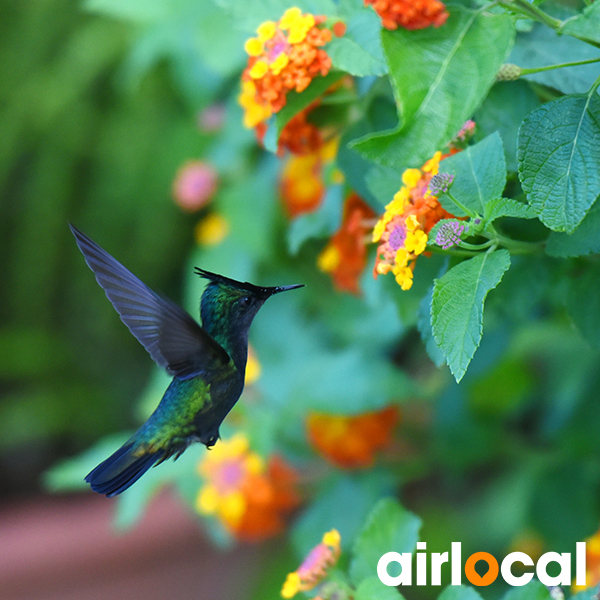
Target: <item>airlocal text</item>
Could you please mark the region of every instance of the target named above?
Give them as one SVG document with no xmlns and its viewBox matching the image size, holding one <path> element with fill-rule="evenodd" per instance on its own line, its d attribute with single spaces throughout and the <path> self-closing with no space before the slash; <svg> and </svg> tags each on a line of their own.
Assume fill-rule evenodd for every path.
<svg viewBox="0 0 600 600">
<path fill-rule="evenodd" d="M 486 552 L 478 552 L 469 556 L 464 565 L 464 573 L 470 584 L 478 586 L 487 586 L 494 582 L 500 573 L 506 583 L 513 586 L 523 586 L 533 579 L 534 571 L 526 572 L 517 576 L 512 573 L 513 563 L 521 563 L 526 567 L 534 567 L 534 561 L 524 552 L 512 552 L 503 559 L 500 566 L 494 556 Z M 461 542 L 451 543 L 451 553 L 430 553 L 429 569 L 431 574 L 429 582 L 427 576 L 427 562 L 428 553 L 417 551 L 426 549 L 426 542 L 417 542 L 416 565 L 416 585 L 441 585 L 441 566 L 446 563 L 450 563 L 451 585 L 462 585 L 462 575 Z M 535 574 L 541 583 L 547 586 L 570 586 L 572 582 L 571 567 L 571 553 L 547 552 L 540 556 L 535 567 Z M 387 552 L 378 560 L 377 573 L 382 583 L 388 586 L 413 585 L 412 553 Z M 577 542 L 575 557 L 575 585 L 586 585 L 586 559 L 585 542 Z M 475 564 L 482 560 L 488 564 L 488 571 L 481 577 L 475 569 Z M 553 562 L 558 563 L 560 570 L 558 575 L 550 576 L 547 571 L 548 565 Z M 390 576 L 387 568 L 395 563 L 401 567 L 400 575 Z M 399 570 L 395 565 L 394 570 Z"/>
</svg>

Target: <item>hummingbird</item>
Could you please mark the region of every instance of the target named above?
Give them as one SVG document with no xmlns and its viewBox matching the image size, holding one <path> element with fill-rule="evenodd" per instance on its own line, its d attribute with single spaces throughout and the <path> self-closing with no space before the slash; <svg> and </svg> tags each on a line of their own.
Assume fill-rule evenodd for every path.
<svg viewBox="0 0 600 600">
<path fill-rule="evenodd" d="M 304 286 L 302 284 L 274 287 L 260 287 L 247 282 L 241 282 L 195 267 L 195 273 L 208 281 L 201 297 L 200 312 L 202 326 L 177 304 L 153 291 L 108 253 L 74 226 L 69 224 L 78 246 L 91 270 L 121 319 L 158 365 L 166 370 L 173 378 L 156 409 L 144 424 L 118 449 L 85 477 L 93 491 L 112 497 L 120 494 L 138 480 L 151 466 L 159 464 L 172 456 L 176 459 L 194 442 L 200 442 L 210 449 L 219 437 L 219 427 L 242 393 L 248 352 L 248 333 L 253 319 L 264 302 L 272 295 Z"/>
</svg>

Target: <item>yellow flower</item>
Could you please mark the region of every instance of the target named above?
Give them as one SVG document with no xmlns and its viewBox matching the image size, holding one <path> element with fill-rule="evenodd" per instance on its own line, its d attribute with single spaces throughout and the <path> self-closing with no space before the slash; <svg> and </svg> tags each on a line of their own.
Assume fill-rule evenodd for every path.
<svg viewBox="0 0 600 600">
<path fill-rule="evenodd" d="M 320 270 L 326 273 L 329 273 L 335 271 L 339 264 L 341 259 L 339 250 L 334 244 L 330 243 L 325 248 L 318 257 L 317 264 Z"/>
<path fill-rule="evenodd" d="M 242 80 L 242 91 L 238 99 L 239 103 L 244 109 L 244 114 L 243 123 L 246 128 L 252 128 L 269 118 L 272 113 L 268 105 L 263 105 L 256 102 L 256 87 L 253 81 L 249 80 Z"/>
<path fill-rule="evenodd" d="M 216 213 L 211 213 L 203 219 L 199 221 L 195 228 L 194 233 L 196 242 L 201 245 L 213 246 L 218 244 L 229 234 L 229 224 L 222 216 Z"/>
<path fill-rule="evenodd" d="M 261 372 L 261 366 L 259 362 L 255 351 L 252 346 L 249 346 L 248 351 L 248 356 L 245 375 L 245 384 L 247 385 L 251 384 L 255 382 L 259 379 Z"/>
<path fill-rule="evenodd" d="M 294 22 L 296 22 L 302 15 L 301 10 L 297 7 L 292 7 L 286 10 L 279 22 L 279 27 L 284 30 L 287 30 L 291 28 Z"/>
<path fill-rule="evenodd" d="M 396 281 L 402 290 L 406 291 L 412 287 L 413 279 L 413 273 L 411 268 L 407 266 L 401 267 L 397 266 L 393 267 L 392 270 L 395 276 Z"/>
<path fill-rule="evenodd" d="M 282 70 L 286 67 L 289 62 L 289 56 L 283 52 L 271 63 L 270 68 L 275 75 L 279 75 Z"/>
<path fill-rule="evenodd" d="M 281 596 L 286 599 L 289 599 L 296 595 L 300 590 L 301 584 L 300 577 L 297 572 L 288 573 L 282 588 L 281 592 Z"/>
<path fill-rule="evenodd" d="M 421 230 L 411 232 L 407 232 L 406 239 L 404 244 L 404 248 L 406 252 L 412 253 L 416 256 L 420 254 L 424 251 L 428 239 L 426 234 Z"/>
<path fill-rule="evenodd" d="M 315 25 L 315 21 L 313 15 L 307 14 L 294 21 L 289 29 L 288 40 L 289 44 L 294 44 L 302 42 L 306 37 L 309 30 Z"/>
<path fill-rule="evenodd" d="M 272 21 L 266 21 L 261 24 L 257 29 L 258 39 L 263 43 L 270 39 L 275 35 L 277 28 L 277 24 Z"/>
<path fill-rule="evenodd" d="M 267 73 L 269 69 L 269 65 L 264 61 L 260 60 L 255 62 L 252 68 L 250 69 L 249 74 L 252 79 L 261 79 Z"/>
<path fill-rule="evenodd" d="M 263 43 L 260 39 L 256 38 L 249 38 L 245 43 L 244 49 L 249 56 L 256 57 L 260 55 L 263 51 Z"/>
<path fill-rule="evenodd" d="M 408 188 L 412 188 L 416 186 L 422 176 L 421 170 L 413 168 L 405 170 L 402 176 L 402 181 L 404 185 Z"/>
</svg>

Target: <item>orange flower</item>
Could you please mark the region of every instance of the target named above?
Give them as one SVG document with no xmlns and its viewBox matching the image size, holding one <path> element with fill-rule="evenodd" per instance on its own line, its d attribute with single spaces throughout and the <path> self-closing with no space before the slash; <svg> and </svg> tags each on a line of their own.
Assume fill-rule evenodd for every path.
<svg viewBox="0 0 600 600">
<path fill-rule="evenodd" d="M 344 468 L 354 468 L 367 467 L 373 464 L 376 452 L 389 446 L 392 438 L 392 433 L 400 419 L 400 412 L 397 407 L 391 406 L 382 410 L 354 416 L 340 416 L 321 413 L 312 413 L 308 416 L 307 425 L 309 441 L 316 450 L 329 461 L 335 465 Z"/>
<path fill-rule="evenodd" d="M 402 176 L 403 185 L 388 205 L 384 214 L 377 223 L 373 231 L 373 242 L 379 242 L 374 270 L 374 277 L 392 271 L 398 283 L 404 291 L 412 287 L 414 269 L 417 257 L 424 252 L 427 241 L 427 234 L 440 219 L 456 218 L 442 207 L 435 196 L 426 193 L 432 177 L 438 174 L 440 161 L 459 150 L 453 147 L 448 154 L 437 153 L 419 169 L 407 169 Z"/>
<path fill-rule="evenodd" d="M 297 570 L 288 574 L 281 591 L 281 596 L 287 599 L 291 598 L 301 591 L 307 591 L 312 589 L 324 579 L 327 575 L 327 571 L 336 564 L 341 553 L 340 546 L 341 539 L 339 532 L 335 529 L 324 534 L 321 542 L 311 550 Z"/>
<path fill-rule="evenodd" d="M 223 524 L 238 540 L 255 541 L 274 536 L 284 529 L 286 516 L 300 504 L 300 498 L 295 489 L 297 478 L 295 471 L 279 457 L 271 457 L 267 463 L 255 452 L 250 449 L 248 440 L 243 433 L 238 433 L 229 440 L 219 440 L 210 453 L 206 453 L 198 468 L 205 481 L 197 496 L 196 507 L 201 514 L 214 516 L 220 519 Z"/>
<path fill-rule="evenodd" d="M 331 59 L 321 47 L 331 40 L 332 35 L 329 29 L 319 27 L 327 18 L 308 14 L 302 14 L 299 8 L 294 7 L 287 10 L 278 22 L 264 22 L 257 30 L 257 37 L 248 39 L 244 48 L 249 55 L 248 64 L 242 75 L 243 90 L 239 100 L 245 111 L 244 124 L 250 128 L 265 120 L 285 106 L 287 93 L 292 90 L 302 92 L 317 75 L 327 75 L 331 67 Z"/>
<path fill-rule="evenodd" d="M 325 195 L 326 189 L 323 174 L 325 167 L 333 161 L 337 153 L 338 139 L 331 140 L 313 152 L 298 156 L 294 155 L 289 157 L 283 168 L 280 184 L 280 191 L 282 200 L 287 213 L 291 219 L 301 214 L 311 212 L 317 209 Z"/>
<path fill-rule="evenodd" d="M 365 238 L 370 228 L 365 221 L 374 219 L 375 213 L 357 194 L 353 193 L 346 199 L 341 227 L 332 237 L 318 259 L 318 267 L 325 272 L 330 273 L 337 289 L 356 294 L 360 293 L 358 282 L 366 264 L 367 253 L 366 249 Z"/>
<path fill-rule="evenodd" d="M 438 0 L 365 0 L 365 5 L 372 5 L 381 18 L 383 26 L 390 30 L 395 30 L 399 26 L 409 30 L 422 29 L 431 26 L 438 27 L 444 24 L 449 15 L 445 8 L 444 4 Z"/>
</svg>

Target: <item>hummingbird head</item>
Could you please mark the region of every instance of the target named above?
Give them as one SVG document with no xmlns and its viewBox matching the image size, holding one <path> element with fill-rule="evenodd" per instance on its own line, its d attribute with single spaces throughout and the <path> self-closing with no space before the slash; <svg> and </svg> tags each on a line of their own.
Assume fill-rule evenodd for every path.
<svg viewBox="0 0 600 600">
<path fill-rule="evenodd" d="M 260 287 L 247 282 L 241 282 L 195 267 L 195 273 L 209 281 L 202 295 L 201 302 L 201 318 L 204 329 L 212 335 L 217 335 L 221 333 L 247 333 L 254 317 L 260 308 L 269 297 L 280 292 L 303 287 L 303 284 L 298 284 L 286 286 Z"/>
</svg>

